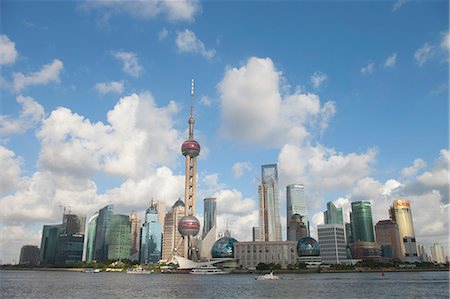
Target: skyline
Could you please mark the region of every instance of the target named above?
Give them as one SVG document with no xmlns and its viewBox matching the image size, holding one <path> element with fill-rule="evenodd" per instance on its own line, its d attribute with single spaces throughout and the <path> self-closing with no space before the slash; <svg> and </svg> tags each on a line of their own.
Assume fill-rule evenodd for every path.
<svg viewBox="0 0 450 299">
<path fill-rule="evenodd" d="M 313 238 L 317 237 L 316 226 L 322 223 L 327 201 L 334 201 L 337 207 L 343 207 L 346 221 L 351 201 L 372 200 L 373 222 L 389 218 L 388 209 L 394 199 L 410 200 L 417 240 L 428 248 L 435 242 L 441 243 L 448 253 L 449 158 L 448 143 L 448 2 L 372 2 L 362 3 L 302 2 L 199 2 L 186 0 L 153 6 L 140 2 L 2 2 L 2 23 L 0 43 L 1 75 L 0 158 L 2 170 L 0 180 L 1 234 L 0 259 L 4 262 L 15 260 L 22 244 L 39 244 L 42 225 L 60 221 L 63 205 L 89 218 L 100 208 L 112 203 L 118 213 L 137 212 L 141 220 L 152 199 L 164 202 L 167 210 L 179 197 L 184 201 L 184 162 L 179 148 L 187 136 L 191 78 L 196 80 L 195 114 L 197 139 L 203 148 L 198 160 L 197 218 L 203 223 L 203 197 L 217 197 L 218 231 L 224 231 L 227 218 L 234 237 L 240 241 L 251 240 L 251 227 L 258 224 L 258 180 L 260 165 L 278 163 L 281 223 L 286 223 L 286 185 L 303 182 Z M 282 238 L 287 239 L 283 224 Z"/>
</svg>

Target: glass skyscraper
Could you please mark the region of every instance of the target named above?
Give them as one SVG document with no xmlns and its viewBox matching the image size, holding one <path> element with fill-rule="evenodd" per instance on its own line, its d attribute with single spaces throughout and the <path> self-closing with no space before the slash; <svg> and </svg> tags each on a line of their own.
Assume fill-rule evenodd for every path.
<svg viewBox="0 0 450 299">
<path fill-rule="evenodd" d="M 108 259 L 113 260 L 130 259 L 131 237 L 131 223 L 128 215 L 123 215 L 118 214 L 112 215 L 111 222 L 108 255 Z"/>
<path fill-rule="evenodd" d="M 406 249 L 404 242 L 404 238 L 409 237 L 415 239 L 415 235 L 410 205 L 410 202 L 406 200 L 395 200 L 390 208 L 389 212 L 391 220 L 397 223 L 398 227 L 399 237 L 401 241 L 401 251 L 403 256 L 409 254 Z"/>
<path fill-rule="evenodd" d="M 336 208 L 336 207 L 333 202 L 331 202 L 331 201 L 327 203 L 327 211 L 324 212 L 324 223 L 327 224 L 339 224 L 344 225 L 343 218 L 343 213 L 342 208 Z"/>
<path fill-rule="evenodd" d="M 84 236 L 85 231 L 85 227 L 86 217 L 84 216 L 73 214 L 64 214 L 63 217 L 63 225 L 65 229 L 65 233 L 68 235 L 79 234 L 83 234 Z"/>
<path fill-rule="evenodd" d="M 98 213 L 96 213 L 89 219 L 88 226 L 87 234 L 86 255 L 86 261 L 91 263 L 94 259 L 95 245 L 96 233 L 97 225 Z"/>
<path fill-rule="evenodd" d="M 299 214 L 302 218 L 303 223 L 307 226 L 308 236 L 310 235 L 309 230 L 309 222 L 305 197 L 304 192 L 304 185 L 300 183 L 298 184 L 294 184 L 286 186 L 286 207 L 287 211 L 286 215 L 287 227 L 288 227 L 292 217 L 295 214 Z M 289 233 L 288 235 L 288 241 L 289 239 Z"/>
<path fill-rule="evenodd" d="M 281 241 L 281 228 L 279 208 L 278 174 L 277 168 L 277 164 L 269 164 L 267 165 L 262 165 L 262 172 L 261 183 L 259 186 L 259 197 L 260 201 L 259 210 L 259 218 L 261 237 L 262 241 Z"/>
<path fill-rule="evenodd" d="M 367 242 L 375 242 L 372 216 L 371 207 L 371 203 L 368 201 L 359 201 L 357 202 L 352 202 L 351 205 L 352 211 L 351 215 L 352 227 L 352 238 L 354 242 L 362 241 Z"/>
<path fill-rule="evenodd" d="M 95 242 L 94 259 L 98 262 L 100 262 L 108 260 L 108 255 L 110 236 L 111 223 L 113 211 L 113 205 L 107 205 L 99 211 L 95 236 Z"/>
<path fill-rule="evenodd" d="M 145 221 L 142 227 L 141 236 L 140 258 L 140 262 L 145 264 L 156 263 L 161 259 L 162 233 L 162 226 L 158 220 L 158 204 L 152 201 L 150 207 L 146 210 Z"/>
<path fill-rule="evenodd" d="M 205 198 L 204 201 L 204 219 L 203 232 L 202 237 L 204 238 L 213 227 L 216 226 L 216 217 L 217 209 L 216 198 Z"/>
<path fill-rule="evenodd" d="M 63 225 L 59 224 L 60 225 L 44 225 L 43 227 L 41 243 L 40 250 L 40 264 L 55 264 L 56 262 L 57 249 L 58 239 L 59 235 L 64 233 L 64 229 Z"/>
</svg>

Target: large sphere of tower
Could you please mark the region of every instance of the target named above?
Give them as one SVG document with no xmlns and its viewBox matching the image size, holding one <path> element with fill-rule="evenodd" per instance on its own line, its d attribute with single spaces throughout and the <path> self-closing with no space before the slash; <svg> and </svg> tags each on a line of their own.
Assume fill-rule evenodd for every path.
<svg viewBox="0 0 450 299">
<path fill-rule="evenodd" d="M 200 223 L 198 219 L 194 216 L 184 216 L 179 220 L 178 225 L 178 230 L 182 236 L 196 236 L 198 233 L 200 229 Z"/>
<path fill-rule="evenodd" d="M 198 142 L 194 140 L 186 140 L 182 145 L 181 150 L 183 155 L 186 156 L 195 157 L 199 155 L 200 151 L 200 146 Z"/>
</svg>

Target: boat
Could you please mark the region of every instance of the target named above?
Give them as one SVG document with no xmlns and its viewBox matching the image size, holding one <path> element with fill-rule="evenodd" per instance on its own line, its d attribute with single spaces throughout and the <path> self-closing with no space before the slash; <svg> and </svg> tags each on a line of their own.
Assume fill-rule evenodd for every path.
<svg viewBox="0 0 450 299">
<path fill-rule="evenodd" d="M 82 272 L 86 273 L 100 273 L 101 271 L 101 269 L 87 269 Z"/>
<path fill-rule="evenodd" d="M 194 268 L 189 272 L 190 274 L 205 275 L 210 275 L 227 274 L 228 272 L 214 266 L 208 265 L 204 266 L 202 266 Z"/>
<path fill-rule="evenodd" d="M 145 270 L 141 268 L 132 268 L 134 269 L 130 269 L 125 272 L 128 274 L 150 274 L 154 272 L 153 270 Z"/>
<path fill-rule="evenodd" d="M 258 280 L 276 280 L 280 279 L 279 277 L 274 275 L 273 272 L 269 272 L 271 273 L 259 276 L 256 276 L 255 279 Z"/>
</svg>

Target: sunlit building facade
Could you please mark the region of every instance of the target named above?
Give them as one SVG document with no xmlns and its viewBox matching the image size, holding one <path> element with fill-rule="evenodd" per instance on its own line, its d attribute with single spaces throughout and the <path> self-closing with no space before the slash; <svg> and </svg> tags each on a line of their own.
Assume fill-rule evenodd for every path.
<svg viewBox="0 0 450 299">
<path fill-rule="evenodd" d="M 327 224 L 337 224 L 344 225 L 343 216 L 343 212 L 342 208 L 338 208 L 334 205 L 335 204 L 331 201 L 327 203 L 327 209 L 324 213 L 324 223 Z"/>
<path fill-rule="evenodd" d="M 365 242 L 375 242 L 372 216 L 371 205 L 370 201 L 360 201 L 356 202 L 352 202 L 351 205 L 352 211 L 351 215 L 352 237 L 353 241 L 356 242 L 360 241 Z"/>
<path fill-rule="evenodd" d="M 407 237 L 415 239 L 415 236 L 413 222 L 411 211 L 410 202 L 406 200 L 395 200 L 390 208 L 389 212 L 391 220 L 395 222 L 398 226 L 399 236 L 400 240 L 405 240 L 403 239 Z M 414 253 L 406 252 L 406 247 L 403 241 L 401 243 L 401 252 L 404 257 L 409 256 Z"/>
<path fill-rule="evenodd" d="M 290 264 L 297 264 L 297 241 L 272 241 L 270 242 L 239 242 L 234 244 L 234 256 L 242 267 L 248 269 L 255 269 L 259 263 L 263 263 L 268 264 L 272 263 L 281 265 L 282 268 L 286 268 Z"/>
<path fill-rule="evenodd" d="M 86 260 L 87 262 L 91 262 L 94 260 L 95 248 L 96 233 L 97 225 L 98 213 L 96 213 L 89 219 L 88 224 L 87 234 L 86 249 Z"/>
<path fill-rule="evenodd" d="M 139 256 L 141 233 L 141 222 L 138 218 L 136 213 L 133 210 L 132 212 L 129 216 L 130 225 L 131 225 L 130 248 L 130 259 L 133 261 L 137 261 L 139 260 Z"/>
<path fill-rule="evenodd" d="M 178 199 L 167 214 L 166 214 L 164 222 L 163 231 L 162 259 L 163 260 L 167 260 L 176 248 L 176 252 L 183 255 L 184 249 L 184 242 L 177 244 L 180 239 L 181 239 L 181 235 L 178 230 L 178 223 L 183 216 L 185 216 L 185 206 L 184 202 L 180 199 Z"/>
<path fill-rule="evenodd" d="M 140 262 L 144 264 L 157 263 L 161 259 L 162 243 L 162 226 L 158 220 L 158 212 L 159 204 L 152 201 L 150 207 L 146 211 L 145 221 L 142 227 L 141 238 L 140 258 Z"/>
<path fill-rule="evenodd" d="M 401 241 L 399 237 L 398 227 L 396 223 L 391 220 L 380 220 L 375 226 L 376 237 L 377 243 L 381 245 L 382 253 L 382 260 L 392 260 L 394 259 L 403 260 L 403 256 L 401 250 Z"/>
<path fill-rule="evenodd" d="M 302 222 L 306 225 L 308 232 L 308 237 L 310 232 L 309 227 L 309 221 L 308 217 L 306 200 L 305 198 L 304 185 L 300 183 L 294 184 L 286 186 L 286 216 L 287 226 L 288 226 L 292 216 L 295 214 L 298 214 L 302 216 Z M 288 240 L 290 240 L 289 237 L 288 235 Z"/>
<path fill-rule="evenodd" d="M 334 264 L 338 264 L 343 262 L 347 258 L 346 253 L 345 230 L 343 224 L 327 224 L 323 225 L 317 225 L 318 233 L 318 239 L 320 247 L 320 254 L 324 263 Z"/>
<path fill-rule="evenodd" d="M 278 174 L 276 164 L 270 164 L 266 165 L 262 165 L 262 174 L 261 183 L 259 186 L 259 224 L 261 236 L 261 239 L 265 241 L 281 241 L 281 228 L 279 208 Z"/>
</svg>

